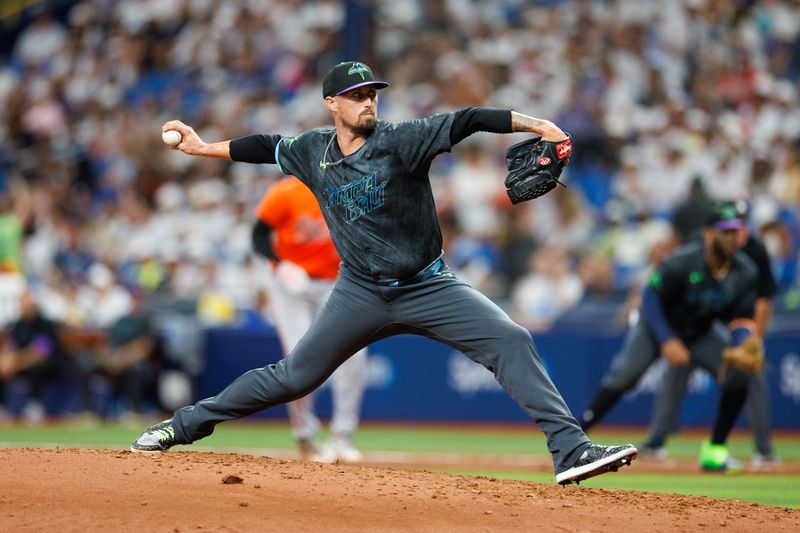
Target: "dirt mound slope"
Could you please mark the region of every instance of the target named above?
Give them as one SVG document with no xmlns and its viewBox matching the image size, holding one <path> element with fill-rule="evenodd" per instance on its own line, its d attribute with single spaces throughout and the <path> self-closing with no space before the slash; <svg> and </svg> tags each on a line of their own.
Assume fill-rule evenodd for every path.
<svg viewBox="0 0 800 533">
<path fill-rule="evenodd" d="M 372 466 L 327 465 L 224 453 L 175 452 L 149 456 L 109 450 L 46 449 L 0 449 L 0 531 L 372 531 L 678 531 L 687 532 L 717 530 L 750 532 L 800 530 L 800 511 L 737 501 L 579 487 L 565 487 Z"/>
</svg>

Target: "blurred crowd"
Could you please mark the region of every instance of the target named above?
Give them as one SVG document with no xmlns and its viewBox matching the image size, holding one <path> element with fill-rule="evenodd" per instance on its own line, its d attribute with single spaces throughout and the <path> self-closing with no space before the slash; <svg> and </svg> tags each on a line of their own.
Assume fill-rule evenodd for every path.
<svg viewBox="0 0 800 533">
<path fill-rule="evenodd" d="M 504 107 L 554 121 L 574 137 L 575 154 L 565 173 L 566 188 L 512 208 L 504 192 L 504 149 L 522 137 L 476 134 L 436 160 L 431 172 L 449 263 L 468 281 L 506 308 L 517 321 L 538 332 L 600 300 L 624 307 L 654 264 L 681 241 L 672 216 L 677 210 L 710 199 L 743 199 L 749 201 L 752 229 L 766 242 L 783 295 L 797 295 L 800 234 L 800 2 L 789 0 L 604 0 L 83 0 L 41 10 L 24 23 L 0 64 L 0 322 L 10 328 L 20 317 L 20 299 L 29 292 L 43 317 L 66 328 L 105 331 L 143 309 L 165 340 L 166 353 L 149 367 L 196 372 L 202 363 L 191 353 L 197 325 L 264 322 L 264 267 L 249 249 L 253 210 L 268 184 L 278 177 L 277 168 L 190 158 L 163 146 L 159 126 L 173 117 L 193 126 L 205 141 L 215 141 L 263 132 L 290 134 L 330 123 L 320 92 L 321 76 L 339 60 L 361 59 L 393 85 L 380 95 L 380 118 L 395 121 L 468 106 Z M 103 350 L 94 350 L 88 368 L 104 368 Z"/>
</svg>

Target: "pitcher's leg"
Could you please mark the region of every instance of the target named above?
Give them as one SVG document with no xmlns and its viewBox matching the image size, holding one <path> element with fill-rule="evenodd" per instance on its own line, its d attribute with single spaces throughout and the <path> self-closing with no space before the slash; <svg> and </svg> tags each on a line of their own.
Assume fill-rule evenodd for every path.
<svg viewBox="0 0 800 533">
<path fill-rule="evenodd" d="M 325 306 L 308 331 L 289 355 L 277 363 L 246 372 L 217 395 L 176 411 L 173 420 L 177 442 L 190 443 L 211 434 L 215 425 L 223 421 L 239 418 L 255 412 L 299 398 L 317 388 L 344 361 L 367 344 L 371 335 L 383 325 L 386 315 L 379 299 L 365 291 L 340 280 L 343 287 L 335 289 Z"/>
<path fill-rule="evenodd" d="M 539 426 L 545 434 L 557 473 L 569 468 L 589 445 L 590 441 L 573 417 L 563 399 L 546 372 L 528 331 L 515 323 L 494 303 L 476 290 L 456 280 L 440 280 L 430 286 L 430 291 L 418 290 L 408 298 L 397 298 L 393 320 L 413 325 L 416 332 L 444 343 L 457 349 L 492 372 L 499 383 Z"/>
<path fill-rule="evenodd" d="M 270 299 L 270 314 L 275 326 L 284 354 L 288 356 L 309 328 L 313 320 L 324 304 L 324 299 L 319 303 L 316 293 L 312 291 L 311 284 L 300 292 L 290 290 L 285 283 L 272 271 L 267 278 Z M 320 422 L 315 412 L 314 405 L 314 393 L 312 392 L 286 405 L 294 438 L 299 443 L 312 440 L 320 428 Z M 331 291 L 327 290 L 325 296 Z"/>
</svg>

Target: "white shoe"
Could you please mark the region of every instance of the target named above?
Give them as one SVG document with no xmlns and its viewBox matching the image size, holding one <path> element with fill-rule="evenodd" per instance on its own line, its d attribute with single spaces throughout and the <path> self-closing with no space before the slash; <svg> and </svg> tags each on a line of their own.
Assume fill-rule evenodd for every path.
<svg viewBox="0 0 800 533">
<path fill-rule="evenodd" d="M 757 453 L 752 457 L 751 466 L 755 470 L 773 470 L 779 468 L 781 463 L 780 459 L 773 454 L 768 455 Z"/>
<path fill-rule="evenodd" d="M 668 452 L 665 446 L 660 446 L 656 447 L 645 445 L 638 449 L 640 456 L 644 459 L 655 461 L 665 461 L 668 457 Z"/>
<path fill-rule="evenodd" d="M 325 446 L 321 447 L 316 444 L 312 439 L 298 439 L 297 442 L 298 450 L 301 460 L 329 464 L 335 463 L 337 459 L 335 454 Z"/>
<path fill-rule="evenodd" d="M 343 436 L 332 436 L 323 447 L 324 453 L 335 457 L 335 462 L 350 463 L 358 463 L 363 461 L 363 455 L 354 445 L 351 439 Z"/>
<path fill-rule="evenodd" d="M 22 411 L 21 416 L 25 424 L 31 426 L 37 426 L 41 425 L 45 422 L 46 412 L 42 403 L 36 400 L 30 400 L 25 406 Z"/>
</svg>

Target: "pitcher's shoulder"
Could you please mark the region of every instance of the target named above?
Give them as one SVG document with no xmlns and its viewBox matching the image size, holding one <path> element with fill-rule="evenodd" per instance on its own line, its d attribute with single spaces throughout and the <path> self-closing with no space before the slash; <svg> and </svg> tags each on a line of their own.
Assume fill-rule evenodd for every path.
<svg viewBox="0 0 800 533">
<path fill-rule="evenodd" d="M 335 134 L 335 128 L 331 127 L 321 127 L 317 128 L 314 128 L 293 136 L 289 135 L 285 136 L 280 140 L 288 147 L 290 147 L 297 143 L 312 145 L 322 143 L 326 143 L 330 140 L 331 136 Z"/>
</svg>

